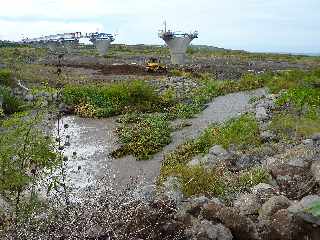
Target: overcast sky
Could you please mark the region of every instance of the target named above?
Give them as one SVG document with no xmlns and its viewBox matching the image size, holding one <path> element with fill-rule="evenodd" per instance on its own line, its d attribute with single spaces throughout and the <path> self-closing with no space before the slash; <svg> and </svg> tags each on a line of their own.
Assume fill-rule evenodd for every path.
<svg viewBox="0 0 320 240">
<path fill-rule="evenodd" d="M 93 32 L 98 31 L 110 33 L 118 33 L 115 43 L 121 43 L 134 44 L 138 43 L 153 44 L 161 44 L 162 42 L 157 35 L 158 30 L 162 28 L 165 19 L 170 29 L 189 32 L 195 30 L 199 30 L 199 39 L 194 40 L 192 44 L 204 44 L 227 48 L 256 51 L 307 53 L 320 52 L 320 0 L 0 0 L 0 40 L 19 40 L 23 37 L 36 37 L 56 33 L 80 31 L 85 32 Z"/>
</svg>

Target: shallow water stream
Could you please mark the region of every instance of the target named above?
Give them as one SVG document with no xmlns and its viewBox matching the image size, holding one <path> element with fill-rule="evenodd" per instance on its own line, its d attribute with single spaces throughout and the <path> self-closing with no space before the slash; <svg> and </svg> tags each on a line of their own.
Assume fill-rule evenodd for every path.
<svg viewBox="0 0 320 240">
<path fill-rule="evenodd" d="M 249 100 L 254 96 L 260 96 L 266 93 L 264 89 L 259 89 L 254 91 L 229 94 L 225 96 L 218 97 L 211 102 L 205 110 L 190 121 L 192 125 L 172 133 L 172 142 L 150 160 L 146 161 L 136 161 L 133 156 L 128 156 L 118 159 L 114 159 L 109 154 L 118 147 L 117 138 L 115 131 L 117 125 L 116 118 L 100 119 L 87 119 L 74 116 L 67 116 L 62 119 L 61 125 L 66 124 L 70 125 L 67 129 L 63 130 L 63 135 L 70 135 L 70 147 L 66 148 L 65 155 L 69 157 L 67 164 L 67 174 L 70 181 L 75 189 L 75 193 L 80 193 L 86 188 L 94 187 L 96 181 L 106 176 L 111 177 L 118 186 L 124 186 L 129 183 L 134 179 L 143 184 L 152 184 L 159 173 L 162 160 L 165 154 L 173 150 L 188 139 L 196 137 L 210 124 L 216 122 L 223 122 L 242 113 L 247 109 Z M 72 157 L 73 152 L 77 152 L 76 157 Z"/>
</svg>

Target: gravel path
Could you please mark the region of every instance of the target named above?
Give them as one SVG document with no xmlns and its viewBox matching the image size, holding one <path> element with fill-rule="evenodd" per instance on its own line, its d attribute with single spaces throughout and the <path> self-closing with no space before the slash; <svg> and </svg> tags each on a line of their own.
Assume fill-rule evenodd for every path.
<svg viewBox="0 0 320 240">
<path fill-rule="evenodd" d="M 118 147 L 117 142 L 117 137 L 115 133 L 116 123 L 116 118 L 100 119 L 86 119 L 73 116 L 64 117 L 62 124 L 68 123 L 70 127 L 64 131 L 64 135 L 70 135 L 70 141 L 71 145 L 66 151 L 66 155 L 70 157 L 70 161 L 68 161 L 68 176 L 76 191 L 80 193 L 87 188 L 94 187 L 95 181 L 107 175 L 111 176 L 115 183 L 120 186 L 124 186 L 130 182 L 132 178 L 144 184 L 148 184 L 153 183 L 159 172 L 162 160 L 165 154 L 173 150 L 188 139 L 196 137 L 210 124 L 216 122 L 223 122 L 242 113 L 247 109 L 249 100 L 254 96 L 260 96 L 266 93 L 264 89 L 259 89 L 254 91 L 234 93 L 215 98 L 204 111 L 191 120 L 192 125 L 176 131 L 172 133 L 172 143 L 167 146 L 150 160 L 146 161 L 136 161 L 133 156 L 128 156 L 118 159 L 113 159 L 109 154 Z M 73 151 L 77 152 L 77 158 L 71 158 Z"/>
</svg>

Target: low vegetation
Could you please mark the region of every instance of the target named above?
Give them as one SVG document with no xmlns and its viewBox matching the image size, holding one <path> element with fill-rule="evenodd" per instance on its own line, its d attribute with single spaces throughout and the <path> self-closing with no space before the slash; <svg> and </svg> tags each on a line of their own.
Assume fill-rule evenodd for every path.
<svg viewBox="0 0 320 240">
<path fill-rule="evenodd" d="M 283 114 L 279 113 L 272 120 L 270 128 L 273 131 L 283 140 L 288 141 L 295 141 L 305 139 L 311 137 L 315 133 L 320 132 L 320 118 L 313 119 L 308 117 L 302 116 L 298 116 L 292 113 L 288 114 Z"/>
<path fill-rule="evenodd" d="M 25 105 L 24 102 L 13 95 L 10 88 L 8 87 L 0 86 L 0 97 L 2 98 L 3 104 L 2 102 L 3 113 L 6 114 L 12 114 L 23 110 Z"/>
<path fill-rule="evenodd" d="M 128 114 L 121 118 L 122 126 L 117 129 L 119 136 L 120 140 L 123 145 L 120 149 L 114 152 L 114 155 L 118 157 L 128 154 L 132 154 L 139 160 L 145 160 L 155 153 L 159 151 L 165 146 L 171 142 L 171 135 L 170 137 L 171 130 L 169 126 L 169 122 L 166 115 L 160 114 L 149 114 L 141 116 L 134 114 Z"/>
<path fill-rule="evenodd" d="M 212 126 L 205 130 L 201 136 L 180 146 L 172 153 L 166 156 L 161 169 L 160 182 L 164 181 L 169 176 L 178 176 L 181 180 L 184 192 L 188 195 L 200 194 L 221 195 L 231 191 L 231 186 L 237 186 L 236 189 L 244 188 L 249 186 L 250 181 L 245 179 L 251 174 L 252 176 L 252 183 L 266 181 L 267 173 L 260 169 L 259 171 L 254 168 L 244 172 L 235 180 L 236 176 L 224 168 L 216 168 L 209 171 L 199 164 L 199 166 L 189 167 L 187 164 L 191 159 L 197 155 L 201 155 L 206 154 L 213 145 L 221 145 L 227 148 L 233 145 L 240 149 L 245 149 L 254 147 L 260 145 L 259 129 L 257 123 L 253 117 L 249 115 L 244 115 L 238 118 L 233 119 L 223 124 Z"/>
<path fill-rule="evenodd" d="M 146 112 L 151 111 L 158 106 L 159 98 L 152 87 L 143 81 L 134 81 L 127 84 L 122 83 L 100 86 L 95 85 L 87 86 L 65 86 L 63 94 L 64 100 L 67 104 L 74 105 L 78 111 L 79 114 L 84 116 L 103 117 L 107 117 L 121 114 L 130 111 L 137 111 Z M 84 109 L 85 112 L 82 114 L 80 109 Z"/>
<path fill-rule="evenodd" d="M 20 202 L 23 197 L 23 193 L 28 190 L 33 194 L 33 188 L 37 183 L 38 180 L 45 177 L 45 173 L 55 168 L 58 163 L 58 159 L 54 148 L 54 144 L 51 140 L 51 138 L 44 135 L 39 127 L 42 117 L 38 114 L 25 112 L 14 115 L 8 119 L 0 122 L 0 127 L 6 129 L 1 132 L 0 139 L 0 167 L 1 172 L 0 177 L 0 190 L 1 196 L 4 196 L 15 203 L 16 210 L 19 209 Z"/>
<path fill-rule="evenodd" d="M 0 85 L 10 86 L 11 84 L 12 75 L 10 70 L 5 68 L 4 69 L 0 69 Z"/>
<path fill-rule="evenodd" d="M 319 70 L 309 72 L 295 71 L 287 72 L 282 74 L 283 78 L 278 79 L 277 84 L 273 85 L 273 89 L 278 91 L 281 87 L 286 90 L 281 94 L 276 103 L 278 108 L 274 113 L 270 129 L 276 133 L 282 139 L 286 141 L 295 141 L 311 137 L 312 133 L 320 132 L 320 89 L 316 87 L 320 79 L 320 74 Z"/>
</svg>

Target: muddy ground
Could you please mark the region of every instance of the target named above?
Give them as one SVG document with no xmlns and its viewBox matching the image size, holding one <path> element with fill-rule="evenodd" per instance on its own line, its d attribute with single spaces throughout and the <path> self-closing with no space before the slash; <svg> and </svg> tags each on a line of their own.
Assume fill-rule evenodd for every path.
<svg viewBox="0 0 320 240">
<path fill-rule="evenodd" d="M 183 67 L 170 65 L 170 56 L 160 57 L 162 63 L 166 64 L 168 68 L 168 73 L 150 73 L 145 70 L 145 64 L 149 57 L 150 56 L 116 56 L 108 57 L 86 56 L 78 54 L 64 55 L 62 63 L 66 72 L 73 76 L 74 73 L 82 75 L 81 79 L 86 79 L 86 82 L 79 81 L 80 84 L 85 83 L 110 82 L 135 79 L 149 79 L 160 78 L 166 75 L 170 74 L 170 70 L 177 69 L 196 74 L 199 73 L 209 73 L 215 76 L 219 80 L 224 80 L 228 79 L 237 80 L 244 74 L 250 72 L 258 73 L 268 71 L 275 71 L 291 69 L 310 69 L 316 67 L 316 63 L 293 62 L 258 60 L 248 60 L 237 57 L 222 57 L 217 56 L 213 57 L 188 57 L 188 64 Z M 57 65 L 57 57 L 49 54 L 48 56 L 40 60 L 39 63 L 49 66 L 53 66 Z"/>
</svg>

